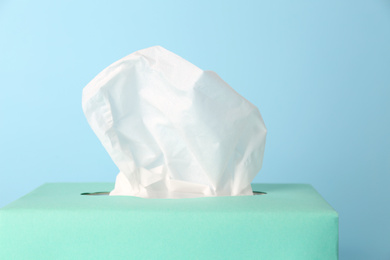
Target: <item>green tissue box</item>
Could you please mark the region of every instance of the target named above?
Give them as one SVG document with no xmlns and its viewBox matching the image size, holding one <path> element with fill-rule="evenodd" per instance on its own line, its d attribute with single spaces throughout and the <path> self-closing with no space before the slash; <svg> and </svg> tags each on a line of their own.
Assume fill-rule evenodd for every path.
<svg viewBox="0 0 390 260">
<path fill-rule="evenodd" d="M 310 185 L 302 184 L 253 184 L 253 190 L 268 193 L 264 195 L 229 197 L 216 197 L 181 199 L 147 199 L 124 196 L 97 196 L 79 195 L 86 192 L 110 191 L 115 184 L 109 183 L 51 183 L 45 184 L 18 200 L 0 209 L 0 259 L 284 259 L 317 259 L 338 259 L 338 215 Z"/>
</svg>

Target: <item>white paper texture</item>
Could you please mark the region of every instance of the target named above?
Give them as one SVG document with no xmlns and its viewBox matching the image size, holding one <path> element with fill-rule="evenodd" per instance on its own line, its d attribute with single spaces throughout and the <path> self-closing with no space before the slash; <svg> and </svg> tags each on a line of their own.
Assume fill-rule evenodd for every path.
<svg viewBox="0 0 390 260">
<path fill-rule="evenodd" d="M 212 196 L 252 195 L 251 182 L 261 168 L 265 144 L 266 130 L 263 120 L 257 108 L 237 93 L 213 71 L 204 71 L 173 53 L 159 46 L 155 46 L 135 52 L 110 65 L 94 78 L 83 90 L 82 106 L 88 122 L 117 166 L 120 171 L 116 179 L 115 188 L 109 195 L 128 195 L 149 198 L 182 198 Z"/>
</svg>

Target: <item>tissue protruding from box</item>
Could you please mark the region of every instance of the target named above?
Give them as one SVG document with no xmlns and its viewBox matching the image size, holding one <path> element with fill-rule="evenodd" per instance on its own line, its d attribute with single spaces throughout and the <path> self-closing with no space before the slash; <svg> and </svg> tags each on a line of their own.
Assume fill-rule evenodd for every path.
<svg viewBox="0 0 390 260">
<path fill-rule="evenodd" d="M 252 195 L 251 182 L 261 168 L 265 145 L 266 129 L 258 109 L 234 90 L 215 73 L 211 71 L 204 71 L 182 58 L 159 46 L 138 51 L 127 56 L 112 64 L 95 77 L 83 90 L 82 106 L 88 122 L 119 169 L 114 190 L 109 195 L 128 195 L 149 198 L 182 198 L 212 196 Z"/>
</svg>

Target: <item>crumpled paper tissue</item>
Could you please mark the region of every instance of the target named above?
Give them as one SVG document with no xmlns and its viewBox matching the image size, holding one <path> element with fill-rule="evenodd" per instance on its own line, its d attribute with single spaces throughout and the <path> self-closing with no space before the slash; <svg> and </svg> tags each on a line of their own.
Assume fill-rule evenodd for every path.
<svg viewBox="0 0 390 260">
<path fill-rule="evenodd" d="M 177 55 L 159 46 L 155 46 L 135 52 L 117 61 L 98 74 L 83 90 L 82 107 L 89 124 L 119 169 L 114 189 L 109 195 L 128 195 L 149 198 L 182 198 L 216 196 L 252 195 L 251 182 L 261 168 L 265 146 L 266 128 L 258 109 L 234 90 L 213 71 L 204 71 Z"/>
</svg>

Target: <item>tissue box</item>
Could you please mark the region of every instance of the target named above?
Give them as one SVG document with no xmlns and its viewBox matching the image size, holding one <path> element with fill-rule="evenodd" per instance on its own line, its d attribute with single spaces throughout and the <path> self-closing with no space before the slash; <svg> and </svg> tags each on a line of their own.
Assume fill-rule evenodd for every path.
<svg viewBox="0 0 390 260">
<path fill-rule="evenodd" d="M 310 185 L 302 184 L 253 184 L 253 190 L 268 193 L 264 195 L 229 197 L 215 197 L 184 199 L 146 199 L 122 196 L 89 196 L 80 194 L 86 192 L 109 191 L 113 189 L 113 183 L 48 183 L 0 210 L 0 259 L 300 259 L 338 259 L 338 215 Z"/>
</svg>

